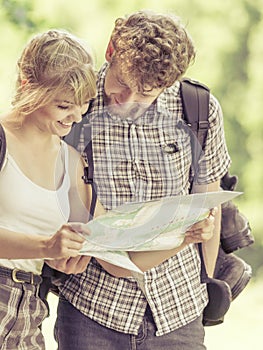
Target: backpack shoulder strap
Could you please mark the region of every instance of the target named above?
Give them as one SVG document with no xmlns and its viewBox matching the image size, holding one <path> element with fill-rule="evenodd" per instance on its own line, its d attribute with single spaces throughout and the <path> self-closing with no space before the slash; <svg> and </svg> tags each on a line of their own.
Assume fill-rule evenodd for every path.
<svg viewBox="0 0 263 350">
<path fill-rule="evenodd" d="M 0 125 L 0 172 L 2 168 L 5 160 L 6 150 L 6 139 L 4 130 L 1 124 Z"/>
<path fill-rule="evenodd" d="M 85 124 L 84 143 L 84 151 L 88 165 L 88 166 L 84 168 L 84 173 L 82 177 L 85 184 L 91 185 L 92 191 L 92 195 L 90 207 L 90 220 L 93 218 L 95 210 L 97 198 L 97 191 L 95 182 L 93 181 L 94 167 L 93 158 L 91 130 L 91 126 L 85 118 L 79 123 L 75 123 L 72 129 L 69 134 L 64 137 L 64 141 L 76 149 L 79 143 L 82 129 Z"/>
<path fill-rule="evenodd" d="M 184 78 L 181 82 L 180 90 L 182 99 L 184 119 L 193 132 L 194 140 L 192 139 L 192 147 L 193 165 L 196 170 L 197 165 L 200 154 L 205 145 L 206 137 L 209 126 L 208 115 L 209 117 L 209 99 L 210 93 L 208 87 L 192 79 Z M 198 242 L 198 248 L 200 256 L 201 264 L 201 279 L 202 283 L 207 283 L 209 280 L 206 270 L 202 249 L 202 244 Z"/>
<path fill-rule="evenodd" d="M 94 177 L 94 165 L 93 158 L 92 137 L 92 129 L 90 124 L 86 124 L 85 131 L 85 138 L 84 136 L 85 147 L 84 152 L 86 156 L 88 164 L 88 165 L 89 166 L 84 168 L 84 174 L 82 178 L 86 184 L 90 184 L 92 189 L 92 195 L 90 207 L 90 221 L 94 216 L 97 199 L 97 189 L 96 184 L 93 179 Z"/>
<path fill-rule="evenodd" d="M 194 133 L 198 140 L 202 148 L 204 147 L 207 133 L 209 126 L 208 118 L 209 114 L 209 104 L 210 92 L 208 87 L 194 80 L 188 78 L 184 78 L 181 82 L 180 89 L 182 99 L 183 109 L 184 118 L 186 122 L 190 127 Z"/>
<path fill-rule="evenodd" d="M 200 157 L 205 144 L 208 128 L 209 130 L 209 123 L 208 119 L 209 113 L 209 104 L 210 92 L 208 88 L 204 85 L 194 80 L 188 78 L 184 78 L 180 84 L 180 92 L 182 100 L 183 114 L 184 119 L 186 123 L 192 131 L 191 136 L 192 160 L 192 178 L 190 179 L 191 187 L 193 183 L 193 177 L 198 171 L 198 161 Z"/>
<path fill-rule="evenodd" d="M 194 80 L 184 78 L 181 82 L 180 89 L 182 101 L 184 118 L 186 122 L 193 132 L 191 143 L 193 161 L 192 159 L 192 164 L 196 170 L 197 168 L 198 160 L 203 149 L 205 145 L 206 137 L 209 126 L 208 118 L 209 114 L 209 99 L 210 93 L 208 88 L 204 85 Z M 206 270 L 202 249 L 202 244 L 198 242 L 198 247 L 200 256 L 201 264 L 201 279 L 202 283 L 208 283 L 209 279 Z M 192 187 L 192 180 L 191 185 Z"/>
</svg>

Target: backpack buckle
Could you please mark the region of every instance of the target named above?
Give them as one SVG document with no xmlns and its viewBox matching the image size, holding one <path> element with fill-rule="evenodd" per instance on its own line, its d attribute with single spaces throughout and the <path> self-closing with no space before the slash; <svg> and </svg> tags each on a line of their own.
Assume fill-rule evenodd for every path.
<svg viewBox="0 0 263 350">
<path fill-rule="evenodd" d="M 93 179 L 92 176 L 89 176 L 89 167 L 86 167 L 82 170 L 84 170 L 84 176 L 83 174 L 82 178 L 85 184 L 91 184 L 93 183 Z"/>
<path fill-rule="evenodd" d="M 209 128 L 209 122 L 207 121 L 199 121 L 198 124 L 198 130 L 208 130 Z"/>
</svg>

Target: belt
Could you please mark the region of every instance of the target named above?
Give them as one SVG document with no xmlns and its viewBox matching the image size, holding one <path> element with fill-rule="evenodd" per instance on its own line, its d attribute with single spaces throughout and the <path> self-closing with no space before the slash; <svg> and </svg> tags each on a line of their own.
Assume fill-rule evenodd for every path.
<svg viewBox="0 0 263 350">
<path fill-rule="evenodd" d="M 16 269 L 18 268 L 11 269 L 4 267 L 0 266 L 0 276 L 4 277 L 8 277 L 12 279 L 14 282 L 19 283 L 25 283 L 33 285 L 37 285 L 41 283 L 42 281 L 42 277 L 39 275 L 34 274 L 31 272 L 26 272 L 22 270 Z"/>
</svg>

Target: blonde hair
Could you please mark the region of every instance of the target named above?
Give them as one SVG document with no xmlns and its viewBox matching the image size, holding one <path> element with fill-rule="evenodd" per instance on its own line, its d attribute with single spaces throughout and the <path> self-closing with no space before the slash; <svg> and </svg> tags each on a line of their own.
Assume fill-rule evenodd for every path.
<svg viewBox="0 0 263 350">
<path fill-rule="evenodd" d="M 53 100 L 55 96 L 63 91 L 72 92 L 76 103 L 81 106 L 96 95 L 96 75 L 94 71 L 92 56 L 79 39 L 66 31 L 54 29 L 34 36 L 24 49 L 18 63 L 18 76 L 16 86 L 16 92 L 12 102 L 13 109 L 24 115 L 28 115 L 37 109 L 48 104 Z"/>
<path fill-rule="evenodd" d="M 115 26 L 112 33 L 111 39 L 114 50 L 112 60 L 112 64 L 117 64 L 125 76 L 130 78 L 130 83 L 137 86 L 140 91 L 145 91 L 156 88 L 164 88 L 170 86 L 183 75 L 195 56 L 195 50 L 191 38 L 177 17 L 170 15 L 156 13 L 149 11 L 139 11 L 126 18 L 118 18 L 115 22 Z"/>
</svg>

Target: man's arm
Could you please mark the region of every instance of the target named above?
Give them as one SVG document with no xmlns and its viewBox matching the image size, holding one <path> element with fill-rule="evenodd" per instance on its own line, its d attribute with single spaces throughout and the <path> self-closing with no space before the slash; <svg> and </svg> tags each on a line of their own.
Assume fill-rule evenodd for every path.
<svg viewBox="0 0 263 350">
<path fill-rule="evenodd" d="M 211 239 L 202 243 L 203 254 L 207 273 L 209 277 L 213 277 L 213 275 L 217 258 L 219 246 L 220 239 L 221 217 L 221 206 L 219 206 L 217 211 L 215 214 L 214 227 L 213 234 Z M 194 185 L 193 188 L 192 193 L 211 192 L 220 190 L 220 180 L 206 185 Z"/>
<path fill-rule="evenodd" d="M 150 251 L 128 252 L 131 259 L 142 271 L 146 271 L 151 268 L 160 264 L 175 255 L 183 249 L 188 245 L 192 243 L 202 243 L 206 242 L 211 239 L 214 228 L 214 217 L 216 212 L 215 210 L 211 210 L 209 217 L 201 221 L 196 223 L 189 228 L 185 235 L 185 239 L 181 245 L 173 249 L 167 250 L 154 251 Z"/>
</svg>

